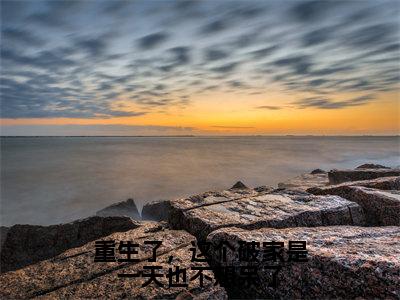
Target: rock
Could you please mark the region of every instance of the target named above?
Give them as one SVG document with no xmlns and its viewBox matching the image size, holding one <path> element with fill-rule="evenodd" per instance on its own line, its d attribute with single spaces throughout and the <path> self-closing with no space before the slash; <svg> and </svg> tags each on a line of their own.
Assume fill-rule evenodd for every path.
<svg viewBox="0 0 400 300">
<path fill-rule="evenodd" d="M 396 176 L 391 177 L 382 177 L 374 179 L 369 180 L 365 180 L 345 182 L 340 184 L 334 185 L 330 185 L 322 187 L 315 187 L 307 189 L 308 193 L 319 195 L 326 195 L 331 193 L 330 191 L 336 191 L 338 189 L 345 186 L 359 186 L 377 189 L 382 190 L 400 190 L 400 177 Z M 334 192 L 331 194 L 337 194 Z"/>
<path fill-rule="evenodd" d="M 315 187 L 324 186 L 329 184 L 328 177 L 329 176 L 325 173 L 317 173 L 313 174 L 303 174 L 294 178 L 288 180 L 284 182 L 278 184 L 279 189 L 280 188 L 303 191 L 307 190 L 308 188 Z"/>
<path fill-rule="evenodd" d="M 240 181 L 238 181 L 230 188 L 233 189 L 248 189 L 248 187 Z"/>
<path fill-rule="evenodd" d="M 31 264 L 57 255 L 68 249 L 86 244 L 88 242 L 108 235 L 114 232 L 126 231 L 140 226 L 140 224 L 132 220 L 128 217 L 101 217 L 95 216 L 86 219 L 80 220 L 70 223 L 48 226 L 28 225 L 15 225 L 9 228 L 6 238 L 1 249 L 1 272 L 5 272 L 18 269 Z"/>
<path fill-rule="evenodd" d="M 391 168 L 382 165 L 370 163 L 365 163 L 367 164 L 363 164 L 355 168 L 358 169 L 389 169 Z"/>
<path fill-rule="evenodd" d="M 9 227 L 4 226 L 0 226 L 0 250 L 1 252 L 1 248 L 6 239 L 8 231 L 9 231 Z"/>
<path fill-rule="evenodd" d="M 260 186 L 253 189 L 257 192 L 266 192 L 268 193 L 273 191 L 274 189 L 274 188 L 267 186 L 263 185 L 265 186 Z"/>
<path fill-rule="evenodd" d="M 309 173 L 312 174 L 324 174 L 328 173 L 324 170 L 318 168 L 313 170 Z"/>
<path fill-rule="evenodd" d="M 105 217 L 112 216 L 127 216 L 135 220 L 139 220 L 141 219 L 136 205 L 133 199 L 128 199 L 128 200 L 116 203 L 104 208 L 104 209 L 97 211 L 95 215 Z"/>
<path fill-rule="evenodd" d="M 169 222 L 173 228 L 186 230 L 195 236 L 200 240 L 204 240 L 208 234 L 219 228 L 235 226 L 247 229 L 253 229 L 265 227 L 274 227 L 278 228 L 300 226 L 313 226 L 347 224 L 361 225 L 364 221 L 363 209 L 357 204 L 336 196 L 291 195 L 284 193 L 276 194 L 260 193 L 253 190 L 249 190 L 243 194 L 232 193 L 228 191 L 212 193 L 211 192 L 179 200 L 171 201 L 171 210 Z"/>
<path fill-rule="evenodd" d="M 337 185 L 318 190 L 316 189 L 311 190 L 316 194 L 321 195 L 337 195 L 359 204 L 364 209 L 367 224 L 373 226 L 382 226 L 395 225 L 400 226 L 400 193 L 397 191 L 384 191 L 363 187 L 347 185 Z"/>
<path fill-rule="evenodd" d="M 281 299 L 400 299 L 400 227 L 367 227 L 345 226 L 329 226 L 331 227 L 294 228 L 280 229 L 264 228 L 250 231 L 232 227 L 220 229 L 211 233 L 206 240 L 211 243 L 209 255 L 213 265 L 222 267 L 227 266 L 235 266 L 235 272 L 232 282 L 224 282 L 229 296 L 236 298 Z M 288 241 L 307 241 L 308 262 L 288 262 Z M 284 263 L 263 260 L 263 242 L 284 242 L 285 250 L 283 254 Z M 259 242 L 261 248 L 254 262 L 239 261 L 239 242 L 252 242 Z M 254 286 L 245 287 L 242 280 L 238 281 L 240 267 L 252 267 L 257 269 L 260 280 Z M 270 266 L 282 266 L 277 276 L 277 288 L 269 287 L 272 282 L 272 276 Z M 222 258 L 219 246 L 224 242 L 229 243 L 233 250 L 226 246 L 227 254 L 226 263 Z"/>
<path fill-rule="evenodd" d="M 157 201 L 145 204 L 143 207 L 141 216 L 143 220 L 164 221 L 168 220 L 169 213 L 170 209 L 170 201 L 168 200 L 164 200 L 160 201 Z"/>
<path fill-rule="evenodd" d="M 10 272 L 0 275 L 0 299 L 25 299 L 39 296 L 48 299 L 120 299 L 124 298 L 133 299 L 174 299 L 178 296 L 187 294 L 192 295 L 194 299 L 227 299 L 224 289 L 217 285 L 213 285 L 216 281 L 204 279 L 204 287 L 200 287 L 199 278 L 190 280 L 198 271 L 190 269 L 195 266 L 208 268 L 207 262 L 191 262 L 191 243 L 195 238 L 185 231 L 178 231 L 162 228 L 158 230 L 160 224 L 153 222 L 143 222 L 141 227 L 124 232 L 117 232 L 101 239 L 107 241 L 115 241 L 115 258 L 126 258 L 127 255 L 120 254 L 118 250 L 120 241 L 132 241 L 139 244 L 137 255 L 133 254 L 131 258 L 137 258 L 138 262 L 94 262 L 95 252 L 95 241 L 90 242 L 80 247 L 71 249 L 51 259 L 31 265 L 17 271 Z M 181 268 L 187 268 L 187 281 L 190 287 L 176 287 L 168 288 L 168 268 L 175 272 L 175 265 Z M 155 271 L 163 276 L 156 278 L 164 285 L 160 287 L 153 282 L 146 287 L 142 287 L 143 283 L 150 278 L 146 277 L 121 278 L 117 274 L 149 274 L 151 270 L 146 270 L 143 266 L 161 266 L 162 270 Z M 157 257 L 156 262 L 148 262 L 153 256 L 154 245 L 145 245 L 144 241 L 162 241 L 162 245 L 157 250 Z M 209 269 L 202 273 L 213 278 L 213 274 Z"/>
<path fill-rule="evenodd" d="M 400 176 L 400 169 L 357 169 L 353 170 L 332 170 L 328 172 L 329 184 L 337 184 L 350 181 L 368 180 L 383 177 Z"/>
</svg>

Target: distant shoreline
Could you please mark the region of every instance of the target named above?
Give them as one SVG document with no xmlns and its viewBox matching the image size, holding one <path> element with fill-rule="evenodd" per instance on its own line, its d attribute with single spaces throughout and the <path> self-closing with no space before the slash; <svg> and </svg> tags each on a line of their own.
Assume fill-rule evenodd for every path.
<svg viewBox="0 0 400 300">
<path fill-rule="evenodd" d="M 82 135 L 48 136 L 44 135 L 20 136 L 2 136 L 1 134 L 0 138 L 122 138 L 122 137 L 126 138 L 130 137 L 135 138 L 139 137 L 142 138 L 197 138 L 227 138 L 225 137 L 234 138 L 243 138 L 266 137 L 287 137 L 300 138 L 304 137 L 327 138 L 332 138 L 336 137 L 343 138 L 363 138 L 367 137 L 380 138 L 390 138 L 388 137 L 396 138 L 400 137 L 400 135 L 116 135 L 112 136 L 108 135 L 87 135 L 89 136 Z"/>
</svg>

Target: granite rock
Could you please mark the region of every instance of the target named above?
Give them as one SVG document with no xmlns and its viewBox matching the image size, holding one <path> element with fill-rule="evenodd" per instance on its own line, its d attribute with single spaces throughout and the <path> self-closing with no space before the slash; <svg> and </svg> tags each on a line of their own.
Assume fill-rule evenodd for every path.
<svg viewBox="0 0 400 300">
<path fill-rule="evenodd" d="M 168 218 L 170 211 L 170 201 L 168 200 L 163 200 L 159 201 L 156 201 L 145 204 L 143 207 L 141 216 L 143 220 L 164 221 L 168 220 Z"/>
<path fill-rule="evenodd" d="M 132 199 L 128 199 L 128 200 L 116 203 L 106 207 L 96 212 L 96 215 L 99 216 L 105 217 L 112 216 L 127 216 L 131 218 L 136 220 L 140 220 L 141 218 L 134 200 Z"/>
<path fill-rule="evenodd" d="M 367 163 L 365 164 L 363 164 L 355 168 L 356 169 L 390 169 L 390 168 L 379 164 Z"/>
<path fill-rule="evenodd" d="M 185 299 L 185 295 L 191 295 L 191 299 L 227 299 L 226 294 L 223 288 L 214 285 L 215 280 L 204 280 L 204 288 L 199 285 L 199 278 L 191 280 L 197 271 L 190 268 L 195 266 L 208 268 L 207 262 L 191 262 L 191 243 L 195 238 L 185 231 L 169 230 L 154 222 L 145 222 L 138 228 L 124 232 L 114 233 L 100 240 L 115 241 L 115 255 L 117 259 L 127 257 L 117 252 L 119 241 L 132 241 L 138 244 L 137 253 L 131 257 L 139 260 L 134 262 L 94 262 L 95 252 L 95 241 L 88 243 L 80 247 L 71 249 L 55 257 L 24 268 L 17 271 L 9 272 L 0 275 L 0 299 L 23 299 L 37 297 L 47 299 L 71 299 L 96 298 L 103 299 L 107 298 L 118 299 L 126 298 L 133 299 L 174 299 L 178 297 Z M 187 269 L 187 276 L 188 288 L 184 287 L 168 288 L 168 269 L 175 271 L 175 265 Z M 146 287 L 142 287 L 143 283 L 150 278 L 144 276 L 125 278 L 119 277 L 118 274 L 147 274 L 151 272 L 145 266 L 158 266 L 163 268 L 155 271 L 163 276 L 156 278 L 164 285 L 160 287 L 153 282 Z M 149 261 L 153 256 L 154 245 L 145 244 L 144 241 L 162 241 L 162 245 L 156 250 L 157 256 L 156 262 Z M 213 279 L 213 275 L 210 269 L 202 272 Z"/>
<path fill-rule="evenodd" d="M 363 209 L 365 213 L 366 223 L 373 226 L 380 226 L 395 225 L 400 226 L 400 192 L 395 190 L 387 190 L 387 191 L 358 186 L 345 185 L 341 185 L 333 186 L 321 189 L 313 189 L 312 192 L 318 195 L 337 195 L 359 204 Z M 394 180 L 389 180 L 385 182 L 394 182 L 398 188 L 398 178 Z"/>
<path fill-rule="evenodd" d="M 250 231 L 234 227 L 220 229 L 211 233 L 206 240 L 211 243 L 209 255 L 213 265 L 223 267 L 227 266 L 236 268 L 232 280 L 223 282 L 230 296 L 235 298 L 284 299 L 400 299 L 400 227 L 368 227 L 346 226 L 330 226 L 326 227 L 290 228 L 282 229 L 264 228 Z M 288 241 L 306 241 L 308 254 L 306 262 L 296 262 L 288 260 Z M 284 242 L 283 262 L 263 258 L 263 242 Z M 239 243 L 252 241 L 259 242 L 261 250 L 255 254 L 256 259 L 247 260 L 243 259 L 239 260 Z M 240 267 L 256 269 L 260 280 L 254 285 L 244 286 L 245 280 L 238 280 L 241 276 Z M 272 273 L 271 266 L 283 268 L 277 273 L 277 287 L 272 287 Z M 226 247 L 226 260 L 224 260 L 219 248 L 222 243 L 229 243 Z"/>
<path fill-rule="evenodd" d="M 232 191 L 214 192 L 209 192 L 202 195 L 193 196 L 188 198 L 171 201 L 171 211 L 168 223 L 174 228 L 187 230 L 200 240 L 204 240 L 209 233 L 218 228 L 236 226 L 241 228 L 252 229 L 267 227 L 273 227 L 278 228 L 300 226 L 314 226 L 346 224 L 351 225 L 362 225 L 364 221 L 364 215 L 361 207 L 357 204 L 337 196 L 316 196 L 305 194 L 298 194 L 259 192 L 252 190 L 242 190 L 243 193 L 232 193 Z"/>
<path fill-rule="evenodd" d="M 312 173 L 310 174 L 306 173 L 288 180 L 284 182 L 278 184 L 278 187 L 282 189 L 286 189 L 302 191 L 306 191 L 308 188 L 315 187 L 325 186 L 329 184 L 328 176 L 326 172 L 324 173 Z"/>
<path fill-rule="evenodd" d="M 248 189 L 248 188 L 245 184 L 240 181 L 236 182 L 231 188 L 232 189 Z"/>
<path fill-rule="evenodd" d="M 85 244 L 90 241 L 106 236 L 114 232 L 125 231 L 141 226 L 138 222 L 134 221 L 128 217 L 101 217 L 95 216 L 69 223 L 48 226 L 30 225 L 15 225 L 9 228 L 1 249 L 1 272 L 5 272 L 18 269 L 30 264 L 55 256 L 70 248 L 77 247 Z"/>
<path fill-rule="evenodd" d="M 320 187 L 314 187 L 307 189 L 307 192 L 312 194 L 323 195 L 330 194 L 330 191 L 333 191 L 339 190 L 343 187 L 348 186 L 359 186 L 377 189 L 382 190 L 400 190 L 400 176 L 394 176 L 392 177 L 382 177 L 374 179 L 369 180 L 351 181 L 335 185 L 331 185 Z M 334 195 L 337 192 L 333 192 Z"/>
<path fill-rule="evenodd" d="M 328 173 L 324 170 L 318 168 L 313 170 L 309 173 L 312 174 L 324 174 Z"/>
<path fill-rule="evenodd" d="M 351 181 L 368 180 L 383 177 L 400 176 L 400 169 L 388 169 L 382 168 L 384 169 L 366 169 L 344 170 L 332 170 L 328 172 L 329 184 L 339 184 L 345 182 Z"/>
</svg>

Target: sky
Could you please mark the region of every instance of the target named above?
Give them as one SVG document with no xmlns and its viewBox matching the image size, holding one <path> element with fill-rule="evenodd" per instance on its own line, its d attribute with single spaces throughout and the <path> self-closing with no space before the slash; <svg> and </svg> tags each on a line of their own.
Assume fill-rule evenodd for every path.
<svg viewBox="0 0 400 300">
<path fill-rule="evenodd" d="M 400 1 L 369 0 L 345 1 L 223 1 L 111 1 L 15 1 L 1 0 L 1 135 L 279 135 L 283 134 L 348 135 L 395 135 L 400 133 Z"/>
</svg>

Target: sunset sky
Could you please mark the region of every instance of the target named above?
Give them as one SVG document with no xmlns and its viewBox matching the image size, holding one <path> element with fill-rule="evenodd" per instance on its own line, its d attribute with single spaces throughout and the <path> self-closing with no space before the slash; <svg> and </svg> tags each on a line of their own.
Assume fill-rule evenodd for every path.
<svg viewBox="0 0 400 300">
<path fill-rule="evenodd" d="M 360 134 L 400 134 L 400 1 L 367 1 L 1 1 L 1 135 L 186 135 L 309 134 L 345 135 Z"/>
</svg>

